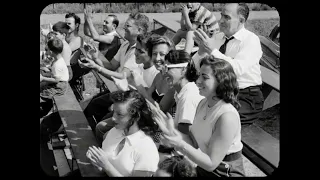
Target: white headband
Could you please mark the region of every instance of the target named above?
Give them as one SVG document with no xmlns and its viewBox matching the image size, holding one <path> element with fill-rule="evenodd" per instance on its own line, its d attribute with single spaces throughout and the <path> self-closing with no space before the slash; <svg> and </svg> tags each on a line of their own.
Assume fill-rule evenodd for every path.
<svg viewBox="0 0 320 180">
<path fill-rule="evenodd" d="M 189 62 L 185 63 L 173 64 L 165 65 L 169 68 L 174 68 L 183 67 L 187 67 L 188 63 Z"/>
</svg>

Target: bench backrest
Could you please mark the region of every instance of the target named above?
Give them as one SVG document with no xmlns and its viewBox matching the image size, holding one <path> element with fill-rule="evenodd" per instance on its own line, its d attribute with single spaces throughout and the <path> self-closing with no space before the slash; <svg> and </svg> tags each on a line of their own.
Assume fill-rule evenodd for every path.
<svg viewBox="0 0 320 180">
<path fill-rule="evenodd" d="M 275 73 L 277 72 L 271 71 L 271 70 L 264 67 L 265 66 L 260 66 L 262 81 L 267 84 L 271 86 L 276 90 L 279 92 L 280 92 L 280 81 L 279 74 Z"/>
<path fill-rule="evenodd" d="M 90 146 L 94 146 L 99 147 L 95 137 L 79 104 L 69 84 L 68 83 L 67 90 L 64 95 L 60 96 L 54 96 L 53 98 L 55 106 L 59 113 L 63 125 L 70 142 L 72 150 L 79 168 L 82 177 L 100 176 L 104 176 L 104 173 L 100 172 L 94 166 L 90 164 L 90 162 L 86 156 L 86 153 L 89 147 Z"/>
</svg>

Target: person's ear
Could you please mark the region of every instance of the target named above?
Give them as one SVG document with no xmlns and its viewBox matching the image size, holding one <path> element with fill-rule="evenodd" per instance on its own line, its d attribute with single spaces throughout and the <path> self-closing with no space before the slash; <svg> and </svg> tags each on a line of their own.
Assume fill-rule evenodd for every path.
<svg viewBox="0 0 320 180">
<path fill-rule="evenodd" d="M 143 34 L 144 33 L 142 28 L 140 27 L 138 27 L 138 30 L 139 34 Z"/>
<path fill-rule="evenodd" d="M 114 28 L 115 30 L 116 28 L 116 24 L 112 24 L 112 25 Z"/>
<path fill-rule="evenodd" d="M 239 19 L 240 23 L 243 24 L 245 23 L 245 21 L 244 17 L 240 16 Z"/>
</svg>

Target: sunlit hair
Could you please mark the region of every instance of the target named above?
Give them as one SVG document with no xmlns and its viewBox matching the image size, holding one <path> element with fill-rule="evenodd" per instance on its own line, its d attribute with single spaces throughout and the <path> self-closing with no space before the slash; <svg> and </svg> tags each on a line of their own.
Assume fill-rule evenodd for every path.
<svg viewBox="0 0 320 180">
<path fill-rule="evenodd" d="M 128 91 L 116 91 L 112 93 L 111 92 L 110 98 L 113 102 L 114 103 L 121 103 L 128 102 L 128 112 L 130 113 L 131 117 L 131 118 L 127 127 L 127 131 L 134 123 L 135 122 L 137 122 L 139 128 L 143 131 L 148 135 L 152 137 L 159 129 L 158 125 L 157 124 L 153 119 L 153 115 L 144 97 L 135 90 L 130 90 Z"/>
<path fill-rule="evenodd" d="M 154 46 L 158 45 L 159 44 L 165 44 L 169 47 L 169 51 L 173 49 L 174 49 L 173 43 L 169 38 L 165 36 L 162 36 L 155 34 L 149 38 L 146 43 L 146 46 L 148 50 L 148 53 L 149 57 L 152 57 L 152 53 Z"/>
<path fill-rule="evenodd" d="M 237 77 L 230 63 L 224 60 L 213 57 L 215 56 L 210 55 L 203 58 L 200 63 L 200 67 L 203 65 L 208 65 L 211 67 L 213 74 L 217 80 L 218 84 L 216 91 L 216 95 L 221 99 L 222 99 L 227 103 L 231 103 L 236 109 L 240 109 L 240 105 L 237 99 L 237 96 L 239 92 Z"/>
<path fill-rule="evenodd" d="M 189 54 L 183 50 L 170 50 L 166 56 L 165 55 L 165 60 L 171 63 L 172 64 L 187 63 L 188 61 L 188 64 L 185 75 L 186 79 L 190 82 L 194 82 L 196 81 L 198 76 L 197 71 L 193 62 L 191 58 L 190 54 Z"/>
<path fill-rule="evenodd" d="M 65 16 L 65 18 L 72 18 L 70 17 L 74 18 L 75 22 L 75 25 L 79 24 L 78 25 L 76 29 L 76 31 L 79 31 L 80 23 L 81 25 L 81 20 L 79 16 L 78 16 L 74 13 L 67 13 Z"/>
<path fill-rule="evenodd" d="M 168 158 L 163 161 L 159 163 L 159 169 L 163 170 L 171 174 L 173 178 L 174 177 L 196 177 L 196 171 L 195 169 L 190 162 L 189 162 L 182 156 L 173 156 L 169 158 Z"/>
<path fill-rule="evenodd" d="M 59 21 L 58 23 L 57 21 L 57 23 L 53 25 L 52 30 L 60 33 L 63 34 L 67 35 L 69 31 L 70 27 L 68 26 L 66 22 Z"/>
<path fill-rule="evenodd" d="M 135 23 L 138 27 L 142 28 L 143 32 L 144 33 L 142 34 L 147 33 L 149 26 L 149 18 L 145 15 L 141 14 L 138 12 L 133 12 L 135 13 L 131 13 L 129 16 L 129 18 L 133 19 L 134 21 L 134 25 Z"/>
<path fill-rule="evenodd" d="M 119 24 L 119 21 L 116 15 L 112 14 L 111 14 L 107 16 L 112 17 L 113 17 L 113 19 L 112 23 L 116 25 L 115 29 L 116 28 L 117 28 Z"/>
<path fill-rule="evenodd" d="M 59 39 L 56 37 L 54 37 L 50 39 L 47 44 L 47 48 L 51 51 L 56 54 L 58 54 L 62 53 L 63 49 L 63 42 Z"/>
</svg>

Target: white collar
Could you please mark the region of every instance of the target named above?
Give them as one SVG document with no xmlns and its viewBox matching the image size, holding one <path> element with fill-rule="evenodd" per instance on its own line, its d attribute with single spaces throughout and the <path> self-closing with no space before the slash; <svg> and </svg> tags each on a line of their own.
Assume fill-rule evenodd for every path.
<svg viewBox="0 0 320 180">
<path fill-rule="evenodd" d="M 114 138 L 119 139 L 121 139 L 126 138 L 132 147 L 134 145 L 138 145 L 138 144 L 140 141 L 141 137 L 145 136 L 145 133 L 141 130 L 138 131 L 130 135 L 126 136 L 125 137 L 124 130 L 115 129 L 118 131 L 116 132 L 118 132 L 116 137 Z"/>
<path fill-rule="evenodd" d="M 247 31 L 245 27 L 243 26 L 241 29 L 236 32 L 233 36 L 234 38 L 241 41 L 244 40 L 247 35 Z"/>
</svg>

